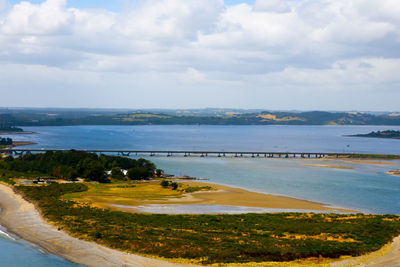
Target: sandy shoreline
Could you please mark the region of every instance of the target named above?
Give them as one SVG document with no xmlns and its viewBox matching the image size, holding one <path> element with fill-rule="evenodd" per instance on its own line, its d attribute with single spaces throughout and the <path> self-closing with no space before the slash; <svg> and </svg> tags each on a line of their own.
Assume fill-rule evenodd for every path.
<svg viewBox="0 0 400 267">
<path fill-rule="evenodd" d="M 152 267 L 159 266 L 173 267 L 182 266 L 189 266 L 187 265 L 177 264 L 126 253 L 110 249 L 92 242 L 83 241 L 72 237 L 48 223 L 40 216 L 34 205 L 28 202 L 6 185 L 0 184 L 0 204 L 1 208 L 0 219 L 0 225 L 4 226 L 10 232 L 30 242 L 38 245 L 49 253 L 58 255 L 72 262 L 88 266 L 148 266 Z"/>
</svg>

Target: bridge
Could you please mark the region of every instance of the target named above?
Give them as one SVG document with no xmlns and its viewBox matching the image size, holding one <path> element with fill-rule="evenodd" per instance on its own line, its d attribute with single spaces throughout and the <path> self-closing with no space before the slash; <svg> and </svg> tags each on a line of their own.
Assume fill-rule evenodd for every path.
<svg viewBox="0 0 400 267">
<path fill-rule="evenodd" d="M 102 154 L 116 154 L 122 156 L 163 156 L 170 157 L 175 156 L 192 157 L 224 157 L 245 158 L 243 157 L 252 158 L 322 158 L 327 156 L 336 157 L 353 155 L 353 153 L 338 153 L 316 152 L 271 152 L 249 151 L 214 151 L 178 150 L 118 150 L 96 149 L 79 149 L 79 151 Z M 19 149 L 13 148 L 11 149 L 0 149 L 0 153 L 4 153 L 8 155 L 21 155 L 35 153 L 44 153 L 48 151 L 58 152 L 56 151 L 65 152 L 72 150 L 70 149 Z"/>
</svg>

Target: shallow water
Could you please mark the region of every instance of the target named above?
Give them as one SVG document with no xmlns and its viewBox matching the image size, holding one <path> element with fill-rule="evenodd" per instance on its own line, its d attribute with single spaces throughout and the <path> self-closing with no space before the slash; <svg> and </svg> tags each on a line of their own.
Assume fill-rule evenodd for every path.
<svg viewBox="0 0 400 267">
<path fill-rule="evenodd" d="M 165 169 L 169 173 L 180 175 L 187 175 L 204 178 L 208 178 L 210 182 L 240 187 L 259 192 L 276 194 L 298 198 L 369 213 L 377 213 L 381 214 L 390 213 L 400 214 L 400 177 L 391 176 L 384 173 L 388 170 L 400 167 L 400 162 L 396 161 L 396 165 L 376 165 L 349 163 L 340 161 L 323 162 L 314 160 L 263 159 L 205 158 L 151 158 L 161 168 Z M 340 169 L 300 166 L 305 163 L 339 165 L 352 167 L 355 169 Z"/>
<path fill-rule="evenodd" d="M 324 211 L 312 210 L 285 209 L 265 208 L 248 207 L 240 206 L 218 205 L 207 205 L 203 204 L 185 205 L 180 205 L 170 204 L 168 205 L 154 204 L 143 206 L 136 206 L 116 205 L 112 205 L 112 206 L 131 209 L 135 211 L 148 213 L 169 214 L 232 214 L 255 213 L 268 213 L 291 212 L 305 212 L 324 213 Z"/>
<path fill-rule="evenodd" d="M 345 137 L 349 135 L 388 129 L 400 130 L 400 126 L 279 126 L 275 125 L 265 126 L 258 125 L 242 126 L 212 126 L 170 125 L 146 125 L 144 126 L 74 126 L 52 127 L 22 127 L 27 131 L 37 132 L 39 134 L 27 135 L 9 135 L 16 140 L 37 142 L 39 144 L 28 147 L 43 148 L 106 149 L 115 149 L 194 150 L 211 150 L 266 151 L 332 152 L 384 153 L 391 154 L 400 153 L 400 140 L 353 137 Z"/>
</svg>

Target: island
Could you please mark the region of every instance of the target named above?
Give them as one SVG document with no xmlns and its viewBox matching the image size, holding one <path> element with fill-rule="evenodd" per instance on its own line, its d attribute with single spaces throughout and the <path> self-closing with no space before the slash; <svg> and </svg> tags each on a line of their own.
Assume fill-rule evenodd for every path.
<svg viewBox="0 0 400 267">
<path fill-rule="evenodd" d="M 90 266 L 103 266 L 117 263 L 158 266 L 178 266 L 175 264 L 226 265 L 248 263 L 275 262 L 325 260 L 329 262 L 342 256 L 357 256 L 379 250 L 400 234 L 400 217 L 395 215 L 352 214 L 352 211 L 332 213 L 335 209 L 318 203 L 278 196 L 273 200 L 267 200 L 270 195 L 242 191 L 224 186 L 207 183 L 188 181 L 167 175 L 152 162 L 145 159 L 134 159 L 72 150 L 22 155 L 18 157 L 8 156 L 0 160 L 0 200 L 1 206 L 0 223 L 16 234 L 72 261 Z M 261 202 L 275 207 L 298 208 L 301 212 L 255 213 L 233 214 L 159 214 L 140 212 L 126 207 L 132 205 L 167 205 L 177 203 L 191 205 L 195 203 L 214 202 L 222 204 L 258 206 Z M 310 209 L 324 209 L 331 213 L 311 213 L 306 211 Z M 281 203 L 292 203 L 284 207 Z M 235 199 L 240 201 L 230 202 Z"/>
<path fill-rule="evenodd" d="M 377 138 L 396 139 L 400 139 L 400 131 L 390 130 L 387 130 L 383 131 L 379 131 L 375 132 L 373 131 L 369 133 L 365 134 L 348 135 L 346 136 L 353 137 L 362 137 L 373 138 Z"/>
</svg>

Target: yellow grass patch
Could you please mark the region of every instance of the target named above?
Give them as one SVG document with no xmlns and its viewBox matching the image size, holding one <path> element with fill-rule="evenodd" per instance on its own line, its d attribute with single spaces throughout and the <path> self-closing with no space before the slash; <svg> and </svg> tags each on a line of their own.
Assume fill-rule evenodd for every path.
<svg viewBox="0 0 400 267">
<path fill-rule="evenodd" d="M 352 238 L 344 238 L 343 236 L 339 235 L 333 235 L 325 233 L 322 233 L 318 235 L 310 235 L 290 234 L 286 234 L 282 236 L 273 235 L 271 236 L 277 239 L 301 240 L 305 240 L 309 239 L 320 240 L 328 241 L 345 242 L 358 242 L 358 241 Z"/>
<path fill-rule="evenodd" d="M 145 182 L 139 182 L 135 183 L 131 182 L 107 184 L 87 183 L 89 190 L 85 192 L 73 193 L 64 195 L 63 198 L 75 201 L 78 203 L 87 204 L 89 203 L 92 206 L 103 207 L 101 208 L 109 207 L 113 208 L 112 205 L 135 206 L 146 204 L 150 201 L 164 201 L 170 198 L 177 198 L 182 197 L 183 193 L 178 190 L 172 190 L 171 188 L 164 188 L 159 185 L 160 181 L 156 180 L 157 181 Z M 186 185 L 180 184 L 178 189 L 181 189 L 187 187 Z"/>
<path fill-rule="evenodd" d="M 298 117 L 286 116 L 281 118 L 277 118 L 276 115 L 268 114 L 261 114 L 256 116 L 259 118 L 265 119 L 262 121 L 267 121 L 269 120 L 281 122 L 282 121 L 306 121 L 303 119 Z"/>
</svg>

